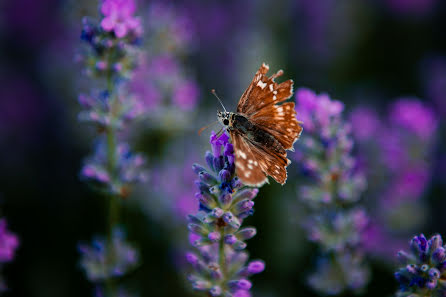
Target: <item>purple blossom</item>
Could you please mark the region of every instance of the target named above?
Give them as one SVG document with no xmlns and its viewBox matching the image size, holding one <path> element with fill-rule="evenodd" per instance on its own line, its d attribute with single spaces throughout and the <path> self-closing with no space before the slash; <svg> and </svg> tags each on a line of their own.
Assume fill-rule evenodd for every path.
<svg viewBox="0 0 446 297">
<path fill-rule="evenodd" d="M 119 38 L 123 38 L 130 32 L 139 37 L 142 33 L 142 26 L 140 18 L 132 16 L 135 12 L 136 8 L 135 2 L 132 0 L 104 0 L 104 1 L 101 7 L 101 12 L 104 16 L 101 22 L 101 26 L 105 31 L 112 32 Z"/>
<path fill-rule="evenodd" d="M 410 98 L 410 99 L 402 98 L 404 99 L 399 99 L 390 107 L 389 116 L 390 124 L 397 125 L 404 129 L 408 129 L 416 134 L 420 139 L 427 140 L 431 139 L 435 132 L 438 124 L 436 116 L 433 110 L 418 100 Z"/>
<path fill-rule="evenodd" d="M 378 137 L 372 136 L 368 138 L 357 137 L 360 152 L 367 174 L 367 178 L 375 185 L 368 192 L 372 217 L 371 223 L 366 232 L 368 239 L 365 247 L 373 255 L 386 258 L 391 257 L 396 250 L 401 248 L 405 241 L 408 230 L 416 230 L 423 222 L 426 210 L 421 199 L 429 183 L 433 170 L 431 162 L 433 149 L 436 141 L 438 131 L 438 118 L 432 109 L 427 105 L 419 100 L 413 99 L 399 99 L 390 106 L 388 114 L 380 117 L 375 113 L 373 122 L 378 123 L 375 128 Z M 354 111 L 351 119 L 361 116 L 361 112 Z M 356 122 L 356 126 L 360 129 L 360 124 Z M 378 243 L 385 241 L 385 246 Z M 355 110 L 365 110 L 361 107 Z M 363 118 L 367 117 L 362 112 Z"/>
<path fill-rule="evenodd" d="M 357 291 L 361 289 L 367 284 L 369 277 L 369 272 L 362 255 L 364 234 L 369 221 L 367 213 L 357 204 L 366 186 L 365 178 L 362 173 L 357 171 L 357 162 L 352 152 L 353 148 L 352 131 L 350 124 L 343 120 L 342 113 L 344 106 L 341 102 L 332 99 L 326 94 L 318 95 L 308 89 L 299 89 L 296 94 L 297 103 L 296 108 L 304 130 L 295 157 L 300 165 L 302 174 L 306 179 L 300 187 L 299 195 L 301 200 L 307 207 L 309 212 L 304 223 L 309 239 L 315 242 L 320 246 L 323 253 L 315 272 L 309 277 L 309 284 L 317 291 L 327 294 L 337 294 L 347 290 Z"/>
<path fill-rule="evenodd" d="M 410 243 L 410 248 L 409 252 L 403 251 L 399 251 L 397 255 L 401 268 L 395 273 L 395 277 L 399 285 L 399 290 L 396 295 L 397 297 L 422 295 L 437 296 L 443 296 L 445 291 L 442 281 L 446 275 L 446 246 L 443 245 L 443 241 L 441 235 L 434 235 L 429 240 L 422 234 L 413 238 Z"/>
<path fill-rule="evenodd" d="M 7 224 L 6 219 L 2 218 L 1 220 L 0 218 L 0 264 L 3 263 L 9 262 L 13 260 L 15 255 L 15 252 L 19 245 L 19 241 L 16 235 L 11 232 L 7 229 Z"/>
<path fill-rule="evenodd" d="M 265 267 L 264 261 L 256 260 L 248 263 L 248 255 L 244 250 L 247 245 L 245 241 L 253 237 L 256 233 L 256 229 L 252 227 L 241 227 L 245 218 L 253 213 L 254 198 L 258 192 L 257 188 L 243 186 L 235 175 L 234 159 L 232 146 L 229 142 L 229 136 L 225 133 L 219 136 L 212 132 L 210 139 L 212 152 L 206 152 L 206 159 L 209 170 L 198 164 L 193 164 L 193 169 L 199 178 L 195 183 L 199 190 L 195 195 L 200 204 L 198 213 L 194 215 L 189 215 L 189 223 L 188 228 L 191 233 L 190 241 L 197 251 L 193 253 L 187 253 L 186 258 L 195 270 L 188 278 L 195 290 L 207 292 L 211 296 L 250 296 L 251 282 L 246 278 L 252 275 L 263 271 Z"/>
<path fill-rule="evenodd" d="M 114 157 L 117 165 L 116 171 L 117 175 L 113 179 L 109 171 L 108 164 L 107 148 L 104 141 L 99 141 L 96 147 L 95 155 L 87 159 L 85 164 L 82 169 L 82 176 L 87 179 L 96 183 L 110 193 L 126 197 L 129 193 L 129 185 L 140 182 L 146 182 L 148 178 L 148 174 L 144 167 L 145 159 L 141 154 L 133 154 L 130 149 L 127 143 L 121 143 L 117 145 L 116 154 Z"/>
</svg>

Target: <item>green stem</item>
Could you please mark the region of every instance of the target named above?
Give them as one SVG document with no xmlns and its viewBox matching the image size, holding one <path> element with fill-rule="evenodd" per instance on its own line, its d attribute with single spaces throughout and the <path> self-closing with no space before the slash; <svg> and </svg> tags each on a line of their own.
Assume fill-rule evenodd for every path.
<svg viewBox="0 0 446 297">
<path fill-rule="evenodd" d="M 222 275 L 222 284 L 224 285 L 226 284 L 226 280 L 227 270 L 225 258 L 225 249 L 224 237 L 225 233 L 224 231 L 224 227 L 222 227 L 220 228 L 220 232 L 221 238 L 219 244 L 219 264 Z"/>
<path fill-rule="evenodd" d="M 107 148 L 107 167 L 111 183 L 115 183 L 117 176 L 117 162 L 116 158 L 117 150 L 117 135 L 116 130 L 113 125 L 115 98 L 112 76 L 111 72 L 108 72 L 106 81 L 107 88 L 110 98 L 110 109 L 109 113 L 110 119 L 110 126 L 108 126 L 106 130 Z M 113 229 L 119 220 L 119 196 L 110 193 L 108 199 L 109 206 L 108 231 L 108 241 L 110 257 L 109 261 L 114 261 L 113 240 Z M 115 292 L 116 285 L 113 279 L 107 278 L 105 282 L 105 285 L 108 297 L 113 297 Z"/>
</svg>

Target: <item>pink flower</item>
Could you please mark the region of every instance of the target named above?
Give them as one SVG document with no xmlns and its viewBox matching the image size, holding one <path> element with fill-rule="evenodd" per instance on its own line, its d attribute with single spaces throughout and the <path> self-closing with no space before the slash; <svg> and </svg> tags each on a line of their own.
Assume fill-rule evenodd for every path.
<svg viewBox="0 0 446 297">
<path fill-rule="evenodd" d="M 19 241 L 16 235 L 10 232 L 6 229 L 7 225 L 5 219 L 0 219 L 0 263 L 5 262 L 7 262 L 11 261 L 14 257 L 15 251 L 19 244 Z"/>
<path fill-rule="evenodd" d="M 132 32 L 138 36 L 142 34 L 142 28 L 141 21 L 138 17 L 134 17 L 133 15 L 136 9 L 135 4 L 133 0 L 105 0 L 101 7 L 101 11 L 104 16 L 103 20 L 101 22 L 101 26 L 104 30 L 109 32 L 113 31 L 118 38 L 122 38 L 126 36 L 129 32 Z"/>
</svg>

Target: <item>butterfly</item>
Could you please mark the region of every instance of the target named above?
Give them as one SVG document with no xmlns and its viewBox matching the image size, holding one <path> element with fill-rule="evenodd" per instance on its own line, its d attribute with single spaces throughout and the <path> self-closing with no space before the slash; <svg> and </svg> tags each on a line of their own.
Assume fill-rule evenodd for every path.
<svg viewBox="0 0 446 297">
<path fill-rule="evenodd" d="M 286 149 L 294 151 L 293 146 L 303 130 L 297 119 L 294 102 L 283 102 L 293 95 L 293 83 L 291 79 L 278 84 L 274 79 L 284 74 L 281 69 L 270 77 L 266 76 L 270 66 L 263 63 L 255 75 L 252 81 L 239 100 L 236 113 L 227 111 L 223 106 L 225 112 L 217 111 L 217 119 L 229 133 L 234 148 L 236 173 L 244 184 L 251 186 L 259 187 L 269 180 L 267 176 L 270 176 L 279 183 L 284 185 L 287 178 L 286 168 L 291 162 L 287 157 Z"/>
</svg>

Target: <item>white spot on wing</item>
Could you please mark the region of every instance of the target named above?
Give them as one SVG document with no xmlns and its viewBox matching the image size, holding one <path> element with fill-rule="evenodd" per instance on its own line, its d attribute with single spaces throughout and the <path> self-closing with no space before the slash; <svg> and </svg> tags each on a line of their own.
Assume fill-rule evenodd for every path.
<svg viewBox="0 0 446 297">
<path fill-rule="evenodd" d="M 270 84 L 269 87 L 270 91 L 273 92 L 273 84 Z"/>
<path fill-rule="evenodd" d="M 267 83 L 263 83 L 260 79 L 259 82 L 258 81 L 257 86 L 261 88 L 262 90 L 266 87 Z"/>
</svg>

